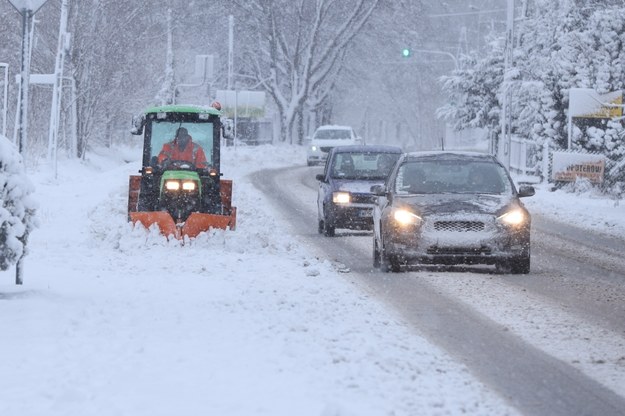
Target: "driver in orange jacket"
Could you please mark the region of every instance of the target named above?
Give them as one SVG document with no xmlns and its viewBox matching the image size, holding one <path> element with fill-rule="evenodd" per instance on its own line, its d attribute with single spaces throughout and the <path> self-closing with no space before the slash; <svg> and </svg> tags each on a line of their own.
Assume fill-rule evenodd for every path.
<svg viewBox="0 0 625 416">
<path fill-rule="evenodd" d="M 193 143 L 187 129 L 183 127 L 179 127 L 176 133 L 176 137 L 170 142 L 164 144 L 162 149 L 158 156 L 158 161 L 159 165 L 162 165 L 168 161 L 185 161 L 193 163 L 196 168 L 204 169 L 208 168 L 207 160 L 204 151 L 200 145 Z"/>
</svg>

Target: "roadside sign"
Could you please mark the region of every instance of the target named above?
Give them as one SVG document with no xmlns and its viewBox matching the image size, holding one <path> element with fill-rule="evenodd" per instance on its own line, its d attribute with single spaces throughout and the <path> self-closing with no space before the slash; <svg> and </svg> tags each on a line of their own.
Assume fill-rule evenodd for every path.
<svg viewBox="0 0 625 416">
<path fill-rule="evenodd" d="M 557 181 L 573 182 L 579 177 L 587 178 L 593 183 L 602 183 L 604 178 L 605 166 L 605 156 L 598 154 L 590 154 L 566 152 L 553 152 L 552 167 L 551 176 L 552 180 Z"/>
</svg>

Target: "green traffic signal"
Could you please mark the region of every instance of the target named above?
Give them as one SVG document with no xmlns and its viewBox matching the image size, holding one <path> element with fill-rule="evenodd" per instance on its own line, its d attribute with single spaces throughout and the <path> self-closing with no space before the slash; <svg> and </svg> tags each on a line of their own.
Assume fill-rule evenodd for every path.
<svg viewBox="0 0 625 416">
<path fill-rule="evenodd" d="M 410 49 L 406 48 L 405 47 L 402 51 L 402 56 L 404 57 L 408 57 L 412 54 L 411 53 Z"/>
</svg>

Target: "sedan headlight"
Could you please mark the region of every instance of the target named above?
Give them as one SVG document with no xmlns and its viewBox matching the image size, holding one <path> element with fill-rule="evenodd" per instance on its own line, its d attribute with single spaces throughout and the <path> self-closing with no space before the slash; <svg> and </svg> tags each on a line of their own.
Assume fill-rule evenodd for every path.
<svg viewBox="0 0 625 416">
<path fill-rule="evenodd" d="M 314 152 L 318 150 L 317 147 L 318 146 L 311 146 L 311 150 Z"/>
<path fill-rule="evenodd" d="M 519 209 L 513 209 L 498 217 L 499 221 L 506 225 L 513 226 L 518 226 L 524 224 L 527 220 L 527 216 L 523 210 Z"/>
<path fill-rule="evenodd" d="M 351 195 L 347 192 L 334 192 L 333 195 L 333 202 L 337 204 L 347 204 L 351 202 Z"/>
<path fill-rule="evenodd" d="M 165 188 L 170 191 L 176 191 L 180 189 L 180 182 L 176 180 L 167 180 L 169 181 L 165 181 Z"/>
<path fill-rule="evenodd" d="M 422 222 L 422 218 L 410 211 L 405 209 L 398 209 L 393 212 L 393 217 L 395 221 L 399 224 L 403 226 L 414 225 L 418 225 Z"/>
</svg>

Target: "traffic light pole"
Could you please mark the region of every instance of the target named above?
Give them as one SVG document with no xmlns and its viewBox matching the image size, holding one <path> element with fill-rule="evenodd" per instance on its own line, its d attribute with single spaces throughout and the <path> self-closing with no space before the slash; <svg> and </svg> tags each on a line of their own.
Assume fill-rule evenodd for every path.
<svg viewBox="0 0 625 416">
<path fill-rule="evenodd" d="M 444 55 L 450 57 L 454 63 L 455 69 L 459 69 L 459 67 L 457 59 L 454 55 L 449 52 L 443 51 L 432 50 L 414 49 L 404 48 L 402 51 L 402 56 L 406 58 L 410 57 L 413 51 L 414 52 L 426 54 L 435 54 Z"/>
</svg>

